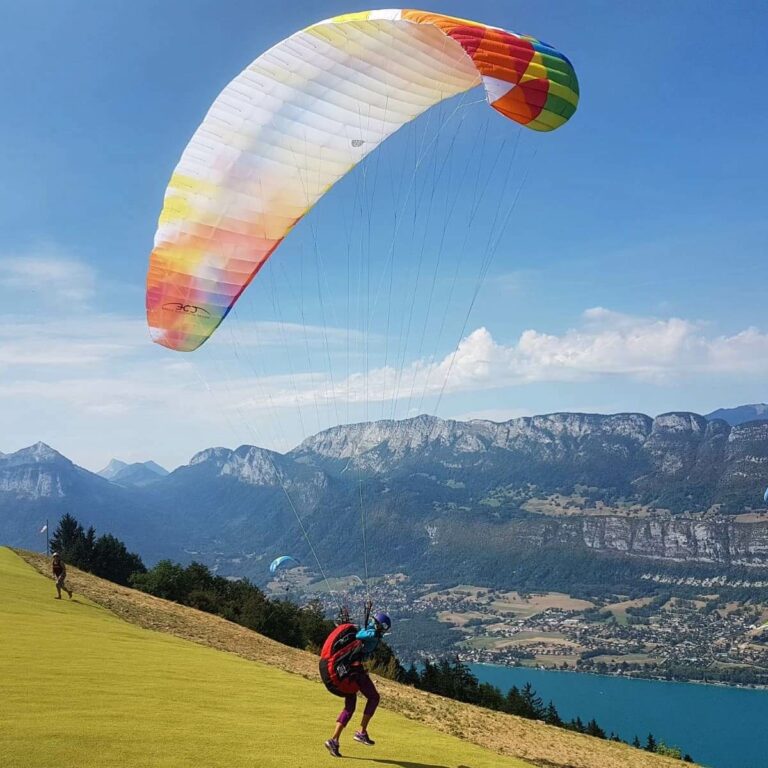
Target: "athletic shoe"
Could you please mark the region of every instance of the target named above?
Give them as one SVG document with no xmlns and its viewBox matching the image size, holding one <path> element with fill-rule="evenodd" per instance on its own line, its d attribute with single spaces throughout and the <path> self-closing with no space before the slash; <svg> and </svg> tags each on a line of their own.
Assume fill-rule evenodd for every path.
<svg viewBox="0 0 768 768">
<path fill-rule="evenodd" d="M 325 745 L 331 755 L 335 757 L 342 757 L 339 748 L 339 742 L 334 739 L 330 739 L 325 742 Z"/>
<path fill-rule="evenodd" d="M 376 743 L 370 739 L 366 731 L 357 731 L 354 736 L 354 740 L 369 746 L 372 746 Z"/>
</svg>

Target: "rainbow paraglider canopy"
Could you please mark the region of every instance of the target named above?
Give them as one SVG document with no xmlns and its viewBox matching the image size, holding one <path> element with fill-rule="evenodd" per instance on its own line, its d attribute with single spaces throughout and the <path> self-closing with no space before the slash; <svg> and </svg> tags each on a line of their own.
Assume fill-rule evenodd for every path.
<svg viewBox="0 0 768 768">
<path fill-rule="evenodd" d="M 294 34 L 257 58 L 220 93 L 186 148 L 168 185 L 149 267 L 146 304 L 152 340 L 172 349 L 191 352 L 210 337 L 255 275 L 293 227 L 332 186 L 391 134 L 440 101 L 483 84 L 491 106 L 506 117 L 536 131 L 550 131 L 567 122 L 578 104 L 578 83 L 568 58 L 539 40 L 473 21 L 420 11 L 392 9 L 346 14 L 313 25 Z"/>
</svg>

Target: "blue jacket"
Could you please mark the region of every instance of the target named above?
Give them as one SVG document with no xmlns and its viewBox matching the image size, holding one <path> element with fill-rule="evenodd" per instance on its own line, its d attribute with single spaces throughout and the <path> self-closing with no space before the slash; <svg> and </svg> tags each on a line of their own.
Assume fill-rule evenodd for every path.
<svg viewBox="0 0 768 768">
<path fill-rule="evenodd" d="M 363 642 L 362 655 L 364 661 L 372 656 L 379 644 L 381 639 L 376 634 L 375 623 L 370 619 L 367 627 L 358 631 L 355 637 Z"/>
</svg>

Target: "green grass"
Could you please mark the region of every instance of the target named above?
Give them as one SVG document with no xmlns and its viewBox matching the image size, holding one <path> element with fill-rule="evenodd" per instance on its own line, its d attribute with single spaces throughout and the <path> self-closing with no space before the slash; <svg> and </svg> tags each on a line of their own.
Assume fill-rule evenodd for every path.
<svg viewBox="0 0 768 768">
<path fill-rule="evenodd" d="M 5 768 L 139 768 L 200 766 L 206 768 L 309 768 L 336 764 L 323 748 L 342 701 L 328 694 L 321 684 L 226 653 L 129 624 L 76 594 L 74 600 L 55 600 L 54 586 L 8 549 L 0 548 L 0 765 Z M 357 744 L 350 739 L 359 714 L 341 740 L 344 755 L 370 764 L 406 768 L 521 768 L 531 764 L 506 757 L 431 730 L 401 716 L 379 710 L 369 730 L 378 743 L 373 749 Z"/>
</svg>

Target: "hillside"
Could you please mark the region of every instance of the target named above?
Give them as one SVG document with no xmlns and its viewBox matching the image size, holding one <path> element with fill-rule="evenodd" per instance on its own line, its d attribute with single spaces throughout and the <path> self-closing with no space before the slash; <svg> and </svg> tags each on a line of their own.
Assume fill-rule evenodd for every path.
<svg viewBox="0 0 768 768">
<path fill-rule="evenodd" d="M 89 768 L 104 765 L 105 754 L 121 768 L 188 765 L 289 767 L 323 765 L 329 760 L 321 745 L 339 707 L 317 681 L 315 656 L 281 645 L 222 619 L 117 586 L 71 568 L 71 581 L 76 593 L 74 601 L 55 601 L 53 586 L 8 549 L 0 549 L 0 673 L 5 685 L 0 704 L 0 719 L 6 726 L 0 734 L 0 754 L 11 756 L 2 764 L 10 768 L 39 768 L 54 764 L 62 768 Z M 350 756 L 404 768 L 523 768 L 527 765 L 578 768 L 630 768 L 680 766 L 680 762 L 541 724 L 468 706 L 380 679 L 384 710 L 374 719 L 379 744 L 369 752 L 349 739 L 344 743 Z M 47 561 L 38 554 L 21 553 L 32 566 L 47 572 Z"/>
</svg>

